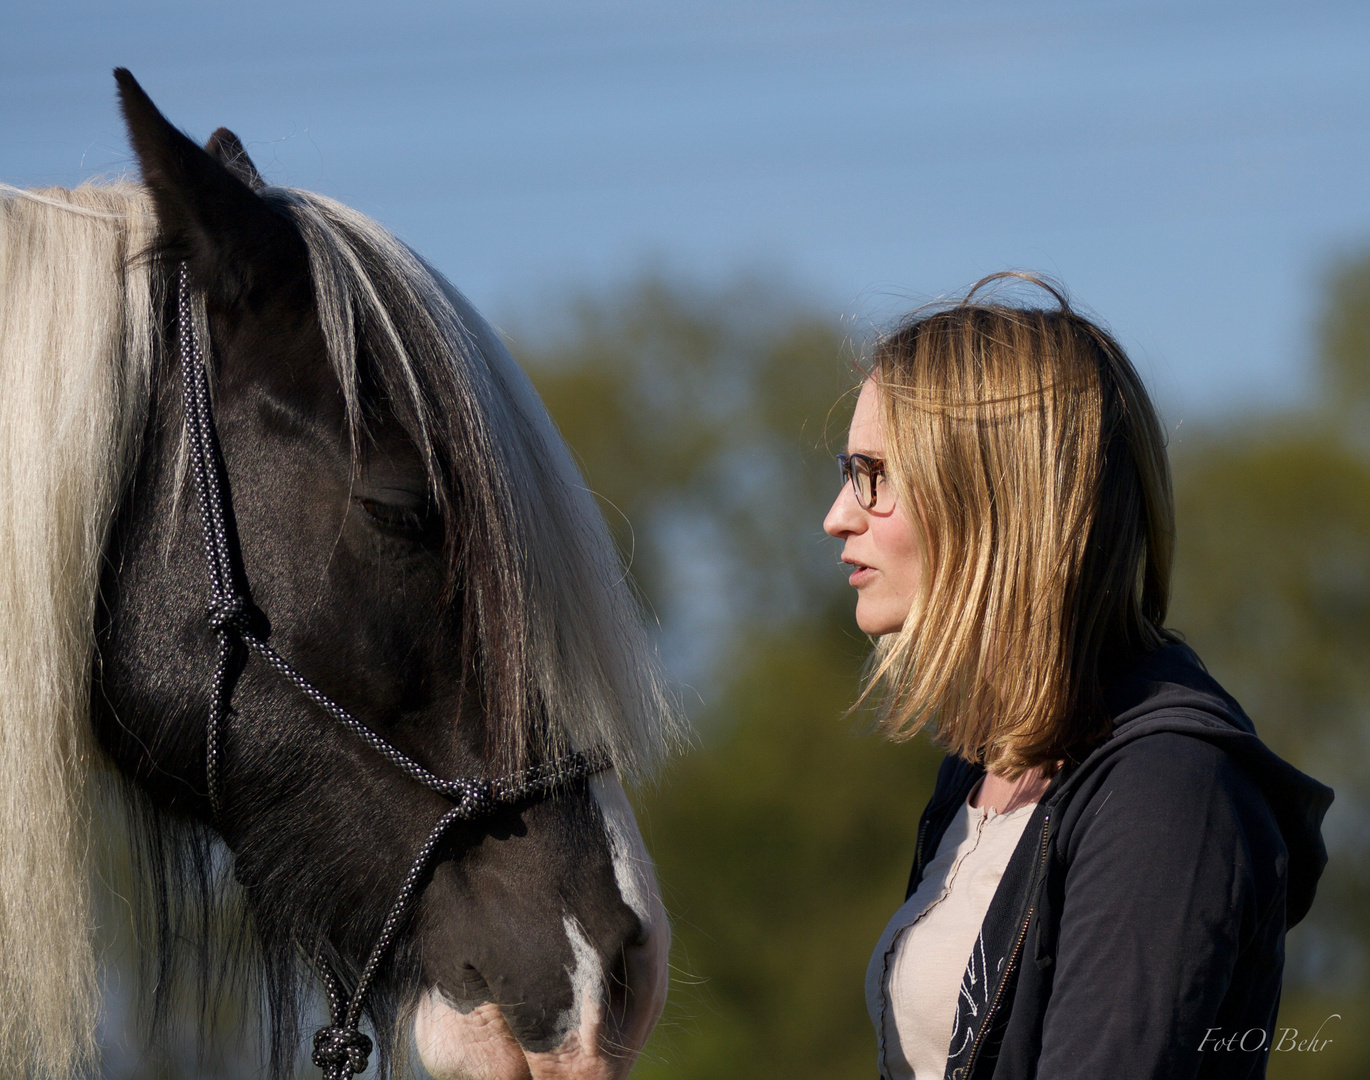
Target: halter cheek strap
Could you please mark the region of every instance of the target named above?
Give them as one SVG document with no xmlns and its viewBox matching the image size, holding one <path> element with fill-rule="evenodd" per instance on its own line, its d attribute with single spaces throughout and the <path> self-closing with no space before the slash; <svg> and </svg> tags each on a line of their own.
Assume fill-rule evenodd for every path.
<svg viewBox="0 0 1370 1080">
<path fill-rule="evenodd" d="M 343 1080 L 365 1069 L 373 1042 L 358 1029 L 368 993 L 406 918 L 444 835 L 456 822 L 477 820 L 515 802 L 543 798 L 612 768 L 612 757 L 604 746 L 563 755 L 548 762 L 492 779 L 477 777 L 440 778 L 403 753 L 314 686 L 257 633 L 253 607 L 237 586 L 243 577 L 240 557 L 228 537 L 233 515 L 225 497 L 227 485 L 211 409 L 208 380 L 193 317 L 188 269 L 182 262 L 178 276 L 178 315 L 184 406 L 190 458 L 204 538 L 210 597 L 206 620 L 217 636 L 218 654 L 211 680 L 211 702 L 206 724 L 206 780 L 210 805 L 215 821 L 221 818 L 219 763 L 221 729 L 229 716 L 234 682 L 228 678 L 236 653 L 244 645 L 297 690 L 400 771 L 453 803 L 434 826 L 415 857 L 350 996 L 328 962 L 316 959 L 315 968 L 326 992 L 332 1023 L 315 1032 L 313 1060 L 328 1080 Z"/>
</svg>

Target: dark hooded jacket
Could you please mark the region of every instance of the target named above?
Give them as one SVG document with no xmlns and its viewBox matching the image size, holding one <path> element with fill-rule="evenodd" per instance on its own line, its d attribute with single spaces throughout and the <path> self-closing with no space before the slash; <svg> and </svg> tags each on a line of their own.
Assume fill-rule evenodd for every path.
<svg viewBox="0 0 1370 1080">
<path fill-rule="evenodd" d="M 964 976 L 946 1072 L 946 1080 L 1118 1080 L 1261 1077 L 1265 1073 L 1280 995 L 1286 931 L 1308 913 L 1327 856 L 1319 828 L 1334 793 L 1278 757 L 1262 743 L 1241 707 L 1211 678 L 1188 646 L 1174 644 L 1151 653 L 1107 691 L 1114 733 L 1081 762 L 1060 770 L 1036 806 L 991 903 Z M 984 769 L 948 756 L 921 821 L 908 895 Z"/>
</svg>

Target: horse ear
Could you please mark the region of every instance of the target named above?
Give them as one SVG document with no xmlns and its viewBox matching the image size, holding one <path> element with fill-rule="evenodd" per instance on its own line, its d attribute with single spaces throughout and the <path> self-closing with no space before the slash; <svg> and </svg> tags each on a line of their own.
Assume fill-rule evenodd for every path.
<svg viewBox="0 0 1370 1080">
<path fill-rule="evenodd" d="M 206 152 L 218 161 L 251 190 L 256 192 L 265 186 L 265 182 L 245 150 L 241 141 L 232 131 L 224 127 L 220 127 L 211 136 L 205 146 Z"/>
<path fill-rule="evenodd" d="M 130 139 L 154 203 L 167 255 L 188 262 L 193 280 L 217 300 L 229 305 L 245 301 L 261 303 L 277 298 L 308 280 L 308 258 L 304 243 L 293 223 L 254 192 L 250 177 L 260 178 L 244 154 L 235 155 L 236 166 L 226 166 L 167 121 L 128 70 L 119 68 L 114 71 Z M 210 140 L 212 146 L 242 149 L 233 134 L 221 130 Z M 251 173 L 245 180 L 243 162 Z"/>
</svg>

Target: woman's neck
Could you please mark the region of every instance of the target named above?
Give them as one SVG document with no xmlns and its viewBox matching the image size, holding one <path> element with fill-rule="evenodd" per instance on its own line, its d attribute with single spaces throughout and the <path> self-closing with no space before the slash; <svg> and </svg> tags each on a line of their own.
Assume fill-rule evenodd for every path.
<svg viewBox="0 0 1370 1080">
<path fill-rule="evenodd" d="M 1017 779 L 1010 781 L 989 771 L 973 791 L 969 798 L 970 806 L 975 809 L 986 807 L 1000 814 L 1007 813 L 1025 805 L 1039 801 L 1049 784 L 1054 771 L 1048 774 L 1047 766 L 1038 766 L 1024 771 Z"/>
</svg>

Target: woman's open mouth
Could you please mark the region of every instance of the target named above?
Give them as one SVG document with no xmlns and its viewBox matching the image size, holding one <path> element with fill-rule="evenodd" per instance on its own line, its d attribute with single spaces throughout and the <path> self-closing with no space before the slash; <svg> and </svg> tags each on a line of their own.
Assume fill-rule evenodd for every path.
<svg viewBox="0 0 1370 1080">
<path fill-rule="evenodd" d="M 847 564 L 855 567 L 849 576 L 849 584 L 854 587 L 859 588 L 873 577 L 876 571 L 871 567 L 849 560 L 842 560 Z"/>
</svg>

